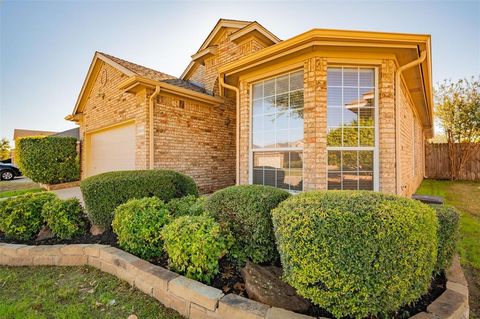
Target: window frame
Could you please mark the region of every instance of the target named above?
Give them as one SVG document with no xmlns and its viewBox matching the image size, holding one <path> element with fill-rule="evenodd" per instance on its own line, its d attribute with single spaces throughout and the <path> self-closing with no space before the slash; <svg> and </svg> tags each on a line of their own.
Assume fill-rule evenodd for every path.
<svg viewBox="0 0 480 319">
<path fill-rule="evenodd" d="M 378 66 L 366 65 L 333 64 L 329 64 L 327 67 L 327 72 L 329 68 L 349 68 L 355 67 L 361 69 L 373 69 L 375 78 L 374 83 L 375 92 L 374 95 L 374 112 L 375 116 L 374 127 L 374 146 L 330 146 L 326 145 L 326 155 L 325 162 L 326 166 L 325 177 L 326 175 L 325 189 L 328 190 L 328 176 L 329 172 L 328 167 L 328 151 L 373 151 L 373 191 L 379 191 L 380 186 L 379 175 L 379 80 L 378 78 L 379 70 Z M 325 116 L 328 117 L 328 99 L 327 99 Z M 327 122 L 325 134 L 328 136 L 328 124 Z M 327 92 L 329 86 L 327 78 Z"/>
<path fill-rule="evenodd" d="M 305 69 L 296 65 L 291 67 L 291 68 L 279 70 L 279 72 L 267 75 L 249 83 L 249 110 L 248 114 L 249 118 L 249 142 L 248 149 L 249 147 L 248 156 L 248 182 L 251 186 L 253 183 L 253 169 L 254 165 L 253 161 L 255 152 L 291 152 L 297 151 L 301 152 L 303 157 L 304 147 L 292 147 L 270 148 L 253 149 L 253 144 L 253 86 L 258 83 L 270 80 L 271 79 L 285 75 L 301 71 L 303 75 L 304 87 L 303 85 L 304 100 L 303 111 L 305 111 Z M 294 194 L 305 191 L 304 178 L 305 169 L 304 166 L 304 157 L 302 160 L 302 190 L 300 191 L 289 190 L 280 188 Z M 305 126 L 303 126 L 303 137 L 305 137 Z"/>
</svg>

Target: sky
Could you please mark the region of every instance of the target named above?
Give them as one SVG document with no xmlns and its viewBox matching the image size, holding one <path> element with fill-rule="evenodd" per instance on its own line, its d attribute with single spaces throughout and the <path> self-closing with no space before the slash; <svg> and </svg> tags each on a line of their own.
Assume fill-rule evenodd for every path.
<svg viewBox="0 0 480 319">
<path fill-rule="evenodd" d="M 0 0 L 0 137 L 12 138 L 14 128 L 55 131 L 60 131 L 75 127 L 75 123 L 63 120 L 73 109 L 95 51 L 101 51 L 179 77 L 219 18 L 246 20 L 256 20 L 281 39 L 287 39 L 313 28 L 323 28 L 431 34 L 434 83 L 449 79 L 455 80 L 480 74 L 480 1 L 282 1 L 218 1 L 10 1 Z"/>
</svg>

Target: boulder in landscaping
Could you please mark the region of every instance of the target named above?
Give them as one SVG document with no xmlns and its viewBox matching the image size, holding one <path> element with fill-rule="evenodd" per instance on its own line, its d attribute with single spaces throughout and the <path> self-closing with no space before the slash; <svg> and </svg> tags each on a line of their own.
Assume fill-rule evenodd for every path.
<svg viewBox="0 0 480 319">
<path fill-rule="evenodd" d="M 249 262 L 248 262 L 241 272 L 245 283 L 245 287 L 249 298 L 274 307 L 278 307 L 297 312 L 303 313 L 307 312 L 311 303 L 297 294 L 294 288 L 281 280 L 282 274 L 282 270 L 280 267 L 270 266 L 262 266 Z"/>
</svg>

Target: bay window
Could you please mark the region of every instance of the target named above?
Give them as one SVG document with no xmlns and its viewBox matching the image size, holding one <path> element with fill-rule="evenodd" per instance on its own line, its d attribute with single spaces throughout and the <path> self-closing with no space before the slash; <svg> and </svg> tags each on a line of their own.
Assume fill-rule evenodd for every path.
<svg viewBox="0 0 480 319">
<path fill-rule="evenodd" d="M 303 190 L 303 147 L 304 125 L 304 80 L 303 71 L 296 71 L 265 80 L 252 85 L 251 121 L 252 125 L 251 140 L 251 183 L 256 184 L 273 186 L 294 192 Z"/>
<path fill-rule="evenodd" d="M 375 68 L 353 67 L 329 67 L 327 74 L 327 142 L 328 164 L 328 189 L 377 190 L 376 179 L 376 161 L 377 143 L 376 132 L 377 120 L 376 116 L 377 110 Z"/>
</svg>

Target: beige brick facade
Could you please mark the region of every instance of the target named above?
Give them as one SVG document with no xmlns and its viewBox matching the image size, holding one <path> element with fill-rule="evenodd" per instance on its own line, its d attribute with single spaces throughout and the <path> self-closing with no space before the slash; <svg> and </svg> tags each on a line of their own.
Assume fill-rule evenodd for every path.
<svg viewBox="0 0 480 319">
<path fill-rule="evenodd" d="M 158 96 L 155 108 L 154 121 L 155 125 L 154 130 L 155 168 L 167 168 L 179 171 L 193 177 L 202 191 L 208 193 L 235 183 L 235 109 L 234 102 L 228 100 L 225 104 L 217 106 L 206 105 L 186 100 L 182 100 L 171 96 Z"/>
<path fill-rule="evenodd" d="M 408 94 L 408 91 L 403 84 L 401 87 L 400 104 L 400 144 L 401 154 L 400 158 L 401 172 L 401 194 L 407 196 L 411 196 L 419 186 L 424 176 L 424 142 L 423 129 L 414 108 L 414 104 Z"/>
<path fill-rule="evenodd" d="M 148 103 L 145 91 L 141 92 L 136 95 L 126 93 L 118 88 L 121 81 L 125 80 L 126 75 L 117 69 L 106 63 L 102 63 L 100 69 L 90 92 L 83 111 L 83 117 L 80 122 L 80 138 L 82 142 L 82 168 L 84 168 L 87 158 L 87 134 L 93 132 L 131 121 L 135 121 L 136 141 L 136 169 L 146 169 L 148 166 L 148 156 L 147 152 L 148 142 L 148 124 L 147 117 Z M 85 171 L 82 169 L 82 178 L 85 177 Z"/>
<path fill-rule="evenodd" d="M 396 107 L 395 76 L 399 63 L 398 57 L 388 52 L 371 50 L 367 53 L 354 47 L 344 51 L 318 46 L 278 60 L 270 60 L 251 69 L 246 68 L 226 81 L 239 88 L 239 119 L 236 118 L 235 97 L 231 90 L 220 91 L 219 74 L 224 66 L 231 66 L 233 62 L 258 56 L 257 52 L 265 52 L 273 42 L 252 33 L 235 42 L 230 40 L 239 29 L 235 27 L 225 27 L 219 29 L 208 45 L 212 50 L 191 65 L 183 79 L 200 86 L 209 94 L 216 97 L 223 96 L 223 102 L 218 105 L 208 104 L 187 96 L 163 91 L 155 98 L 153 122 L 154 168 L 165 168 L 177 170 L 194 177 L 202 192 L 209 193 L 235 183 L 236 165 L 236 144 L 238 140 L 239 158 L 239 184 L 250 184 L 251 149 L 251 86 L 254 82 L 299 69 L 304 70 L 304 129 L 303 152 L 303 185 L 305 190 L 327 190 L 327 68 L 334 65 L 365 66 L 377 68 L 377 96 L 378 161 L 377 166 L 378 190 L 387 193 L 398 193 L 407 196 L 413 194 L 424 177 L 424 145 L 425 133 L 410 92 L 403 84 L 399 93 L 399 122 L 396 123 Z M 119 68 L 103 62 L 86 101 L 79 123 L 82 140 L 82 167 L 88 156 L 85 145 L 88 141 L 88 133 L 108 128 L 129 121 L 135 122 L 136 145 L 135 169 L 145 169 L 149 168 L 149 100 L 154 91 L 151 87 L 129 93 L 119 87 L 129 76 Z M 397 132 L 399 132 L 400 154 L 397 162 L 396 153 Z M 238 139 L 236 135 L 237 120 L 240 130 Z"/>
<path fill-rule="evenodd" d="M 327 69 L 329 56 L 324 56 L 320 55 L 304 59 L 304 101 L 305 105 L 304 118 L 304 147 L 303 151 L 304 179 L 304 190 L 323 190 L 327 188 L 327 92 Z M 395 78 L 396 64 L 394 59 L 384 59 L 374 65 L 378 70 L 378 173 L 379 191 L 387 193 L 396 193 L 396 154 L 395 95 Z M 401 167 L 402 195 L 409 196 L 413 194 L 423 178 L 423 145 L 424 137 L 423 130 L 418 120 L 415 121 L 415 142 L 413 142 L 413 103 L 405 103 L 408 93 L 402 90 L 401 117 L 401 139 L 402 147 L 401 158 L 402 162 Z M 241 128 L 240 137 L 240 184 L 249 184 L 250 168 L 250 138 L 251 134 L 250 119 L 250 83 L 246 81 L 240 81 L 240 123 Z M 412 149 L 415 144 L 415 153 Z M 415 157 L 415 167 L 413 163 Z"/>
</svg>

